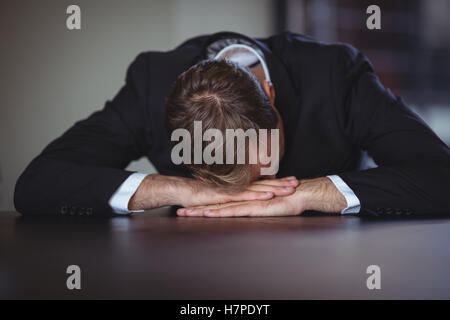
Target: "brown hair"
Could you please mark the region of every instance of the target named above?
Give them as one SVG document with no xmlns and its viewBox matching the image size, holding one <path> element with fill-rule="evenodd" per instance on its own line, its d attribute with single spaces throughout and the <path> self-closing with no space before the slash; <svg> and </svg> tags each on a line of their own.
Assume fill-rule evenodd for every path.
<svg viewBox="0 0 450 320">
<path fill-rule="evenodd" d="M 274 129 L 277 125 L 277 117 L 267 96 L 253 73 L 247 69 L 227 60 L 203 60 L 190 68 L 179 76 L 172 88 L 166 100 L 165 118 L 168 131 L 170 137 L 173 130 L 180 128 L 188 130 L 193 138 L 194 121 L 202 121 L 202 133 L 211 128 L 219 129 L 224 135 L 224 146 L 225 144 L 225 129 L 256 129 Z M 247 164 L 193 164 L 193 158 L 191 164 L 187 164 L 194 177 L 203 181 L 220 185 L 239 186 L 247 185 L 251 179 L 251 166 Z M 210 142 L 202 142 L 204 147 Z M 224 155 L 225 157 L 225 147 L 223 146 Z M 246 151 L 248 153 L 248 143 Z"/>
</svg>

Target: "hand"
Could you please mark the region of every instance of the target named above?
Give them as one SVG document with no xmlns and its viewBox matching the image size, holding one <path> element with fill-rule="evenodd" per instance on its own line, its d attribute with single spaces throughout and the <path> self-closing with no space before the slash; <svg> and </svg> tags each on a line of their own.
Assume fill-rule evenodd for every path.
<svg viewBox="0 0 450 320">
<path fill-rule="evenodd" d="M 179 205 L 185 207 L 191 207 L 204 205 L 217 204 L 239 201 L 258 200 L 267 200 L 277 196 L 281 197 L 293 194 L 299 182 L 295 177 L 289 177 L 281 179 L 271 179 L 256 181 L 246 188 L 242 190 L 220 187 L 212 187 L 197 180 L 187 178 L 158 175 L 149 175 L 143 181 L 136 192 L 130 200 L 129 207 L 130 210 L 148 209 L 170 205 Z"/>
<path fill-rule="evenodd" d="M 233 202 L 228 203 L 204 206 L 200 206 L 188 208 L 182 208 L 177 210 L 177 214 L 180 216 L 186 216 L 193 217 L 197 216 L 214 217 L 241 217 L 245 216 L 252 217 L 285 216 L 297 215 L 303 212 L 303 208 L 301 199 L 298 199 L 300 194 L 296 193 L 289 196 L 272 198 L 267 200 L 257 200 Z"/>
<path fill-rule="evenodd" d="M 192 179 L 180 178 L 179 184 L 177 188 L 178 204 L 184 207 L 189 207 L 214 204 L 220 204 L 240 201 L 259 200 L 267 200 L 277 196 L 283 197 L 293 194 L 299 182 L 294 176 L 281 179 L 271 179 L 256 181 L 244 189 L 235 189 L 223 187 L 212 187 L 197 180 Z"/>
<path fill-rule="evenodd" d="M 236 217 L 249 216 L 253 217 L 282 216 L 298 215 L 307 210 L 312 210 L 333 213 L 339 213 L 347 206 L 345 198 L 327 177 L 317 178 L 318 179 L 301 180 L 294 194 L 283 197 L 277 197 L 266 200 L 260 200 L 233 202 L 229 203 L 195 207 L 177 210 L 178 216 L 194 216 L 217 217 Z"/>
</svg>

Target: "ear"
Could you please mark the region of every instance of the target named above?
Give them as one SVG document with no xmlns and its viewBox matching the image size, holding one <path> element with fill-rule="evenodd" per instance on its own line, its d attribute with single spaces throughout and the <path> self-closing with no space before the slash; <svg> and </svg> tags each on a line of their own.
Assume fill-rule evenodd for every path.
<svg viewBox="0 0 450 320">
<path fill-rule="evenodd" d="M 262 87 L 264 91 L 269 99 L 272 105 L 273 106 L 274 106 L 275 98 L 275 90 L 273 85 L 269 80 L 268 82 L 267 80 L 262 83 Z"/>
</svg>

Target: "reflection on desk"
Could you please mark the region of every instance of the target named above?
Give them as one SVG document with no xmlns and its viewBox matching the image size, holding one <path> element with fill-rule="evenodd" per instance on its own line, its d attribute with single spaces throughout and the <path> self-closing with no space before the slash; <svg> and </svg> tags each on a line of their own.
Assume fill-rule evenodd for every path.
<svg viewBox="0 0 450 320">
<path fill-rule="evenodd" d="M 27 218 L 13 212 L 0 213 L 0 298 L 137 298 L 160 299 L 269 299 L 366 298 L 450 298 L 450 256 L 447 251 L 450 244 L 450 219 L 441 218 L 379 219 L 364 219 L 352 216 L 324 216 L 261 218 L 199 218 L 175 217 L 167 207 L 127 217 L 105 218 Z M 66 268 L 70 265 L 79 265 L 82 272 L 82 289 L 70 291 L 66 288 Z M 366 286 L 366 267 L 374 264 L 381 267 L 381 290 L 368 290 Z"/>
</svg>

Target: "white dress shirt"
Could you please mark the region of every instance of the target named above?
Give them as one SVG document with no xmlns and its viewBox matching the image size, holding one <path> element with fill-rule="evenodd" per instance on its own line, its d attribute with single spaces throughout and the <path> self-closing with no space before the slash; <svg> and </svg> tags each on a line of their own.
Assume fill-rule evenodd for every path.
<svg viewBox="0 0 450 320">
<path fill-rule="evenodd" d="M 135 212 L 140 212 L 144 210 L 129 211 L 128 207 L 129 201 L 147 175 L 142 173 L 133 173 L 127 178 L 115 192 L 109 200 L 109 204 L 113 211 L 118 214 L 129 214 Z M 231 44 L 220 51 L 215 58 L 218 59 L 225 58 L 233 61 L 246 67 L 254 64 L 259 61 L 261 64 L 265 74 L 266 80 L 270 81 L 270 76 L 265 61 L 258 52 L 251 47 L 244 44 Z M 328 177 L 339 191 L 345 198 L 347 204 L 346 208 L 341 211 L 341 214 L 352 214 L 360 212 L 360 202 L 358 198 L 348 185 L 337 175 L 329 175 Z"/>
</svg>

